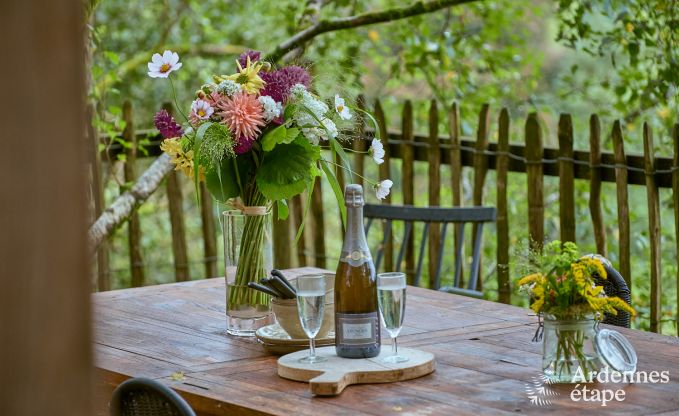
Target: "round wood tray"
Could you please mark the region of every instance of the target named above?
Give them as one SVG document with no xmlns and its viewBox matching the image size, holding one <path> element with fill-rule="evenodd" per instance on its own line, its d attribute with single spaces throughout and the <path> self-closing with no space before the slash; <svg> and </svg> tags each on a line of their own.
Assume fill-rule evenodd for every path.
<svg viewBox="0 0 679 416">
<path fill-rule="evenodd" d="M 411 360 L 401 363 L 383 363 L 381 359 L 392 354 L 390 347 L 383 347 L 379 357 L 367 359 L 350 359 L 338 357 L 335 352 L 335 346 L 317 348 L 316 355 L 327 358 L 327 361 L 313 364 L 300 363 L 299 359 L 308 355 L 308 350 L 295 352 L 279 358 L 278 363 L 278 376 L 297 381 L 309 382 L 311 393 L 318 395 L 339 395 L 345 387 L 352 384 L 397 382 L 417 378 L 432 373 L 435 369 L 435 362 L 434 355 L 428 352 L 407 348 L 399 348 L 399 355 L 407 356 Z"/>
<path fill-rule="evenodd" d="M 258 329 L 255 334 L 257 339 L 267 352 L 278 355 L 286 354 L 302 350 L 309 349 L 309 339 L 292 339 L 279 324 L 275 323 Z M 334 331 L 330 331 L 327 336 L 316 340 L 316 345 L 320 347 L 334 345 L 335 338 Z"/>
</svg>

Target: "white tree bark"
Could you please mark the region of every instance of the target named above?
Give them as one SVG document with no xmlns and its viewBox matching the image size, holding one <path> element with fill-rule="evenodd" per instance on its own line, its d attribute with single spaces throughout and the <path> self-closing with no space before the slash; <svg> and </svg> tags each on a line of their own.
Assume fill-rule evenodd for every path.
<svg viewBox="0 0 679 416">
<path fill-rule="evenodd" d="M 123 193 L 114 201 L 112 205 L 105 209 L 99 217 L 90 228 L 88 232 L 88 237 L 90 245 L 90 249 L 94 252 L 98 249 L 99 245 L 122 223 L 127 220 L 133 211 L 150 197 L 155 192 L 169 172 L 171 172 L 174 166 L 170 161 L 170 157 L 164 153 L 146 170 L 131 189 Z"/>
</svg>

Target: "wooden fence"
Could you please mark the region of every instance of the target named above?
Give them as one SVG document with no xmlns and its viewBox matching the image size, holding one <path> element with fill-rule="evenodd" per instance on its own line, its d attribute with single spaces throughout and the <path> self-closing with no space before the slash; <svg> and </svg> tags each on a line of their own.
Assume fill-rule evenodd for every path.
<svg viewBox="0 0 679 416">
<path fill-rule="evenodd" d="M 559 177 L 559 206 L 560 240 L 576 241 L 575 179 L 589 180 L 589 206 L 597 251 L 606 257 L 607 247 L 601 200 L 601 182 L 614 182 L 616 186 L 618 230 L 618 268 L 629 285 L 632 279 L 630 248 L 631 243 L 628 186 L 632 184 L 645 186 L 647 191 L 650 259 L 636 259 L 649 262 L 650 296 L 650 329 L 657 332 L 659 328 L 661 284 L 659 188 L 672 188 L 676 238 L 679 242 L 679 123 L 671 132 L 674 145 L 674 158 L 656 158 L 653 151 L 653 135 L 647 123 L 642 129 L 644 155 L 629 155 L 625 153 L 622 129 L 617 121 L 610 127 L 614 152 L 602 152 L 601 147 L 602 128 L 598 116 L 592 115 L 589 121 L 589 151 L 575 150 L 571 115 L 562 114 L 557 125 L 558 148 L 544 147 L 538 115 L 531 112 L 524 123 L 525 145 L 509 144 L 510 118 L 507 109 L 501 109 L 497 121 L 498 143 L 488 141 L 492 121 L 489 105 L 483 105 L 479 113 L 475 139 L 460 135 L 460 118 L 457 103 L 445 109 L 449 135 L 442 137 L 438 132 L 441 110 L 433 99 L 429 111 L 428 135 L 414 134 L 412 103 L 407 100 L 403 106 L 400 132 L 387 131 L 386 116 L 379 101 L 375 101 L 373 108 L 383 138 L 388 137 L 385 161 L 379 168 L 381 177 L 395 177 L 390 161 L 400 158 L 403 204 L 415 204 L 414 166 L 416 161 L 428 162 L 428 206 L 439 206 L 441 186 L 451 186 L 454 206 L 462 205 L 462 166 L 473 168 L 473 205 L 494 205 L 497 209 L 497 250 L 496 254 L 499 301 L 509 303 L 511 299 L 509 264 L 510 250 L 507 184 L 508 172 L 524 172 L 526 176 L 526 192 L 530 241 L 537 245 L 544 241 L 545 203 L 543 179 L 545 175 Z M 307 247 L 303 237 L 296 246 L 289 222 L 274 221 L 275 263 L 278 268 L 290 267 L 293 263 L 326 267 L 326 249 L 324 237 L 324 213 L 320 181 L 316 181 L 312 209 L 305 232 L 310 234 L 311 247 Z M 187 245 L 183 214 L 183 200 L 178 173 L 173 171 L 168 178 L 166 186 L 172 232 L 172 242 L 176 281 L 189 280 Z M 204 249 L 205 277 L 220 275 L 217 267 L 216 230 L 212 204 L 205 188 L 201 187 L 201 213 Z M 123 113 L 127 126 L 123 136 L 132 146 L 110 146 L 98 156 L 112 161 L 119 152 L 127 151 L 125 181 L 133 181 L 135 159 L 139 156 L 135 142 L 140 135 L 147 136 L 148 132 L 134 132 L 131 107 L 128 102 Z M 132 285 L 144 284 L 143 260 L 141 256 L 139 219 L 135 213 L 129 219 L 128 237 Z M 98 254 L 100 291 L 109 288 L 105 244 Z M 484 200 L 485 177 L 489 169 L 496 170 L 496 200 Z M 289 220 L 296 228 L 303 221 L 303 204 L 300 196 L 292 200 Z M 438 252 L 439 237 L 434 230 L 428 239 L 429 259 Z M 385 268 L 393 268 L 393 242 L 388 240 L 385 250 Z M 365 154 L 355 154 L 355 171 L 362 175 L 365 169 Z M 159 154 L 157 135 L 144 150 L 150 157 Z M 100 182 L 93 187 L 96 206 L 101 207 L 101 186 Z M 406 255 L 405 270 L 414 270 L 414 256 Z M 441 179 L 441 165 L 450 165 L 450 178 Z M 354 141 L 354 150 L 366 150 L 367 141 Z M 679 300 L 679 271 L 676 294 Z M 436 262 L 430 261 L 430 267 L 435 267 Z M 392 203 L 389 197 L 383 203 Z"/>
</svg>

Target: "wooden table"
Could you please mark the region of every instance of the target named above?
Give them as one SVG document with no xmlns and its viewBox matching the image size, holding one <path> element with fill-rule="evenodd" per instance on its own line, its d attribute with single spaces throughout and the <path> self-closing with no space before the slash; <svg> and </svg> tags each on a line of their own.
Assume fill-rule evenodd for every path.
<svg viewBox="0 0 679 416">
<path fill-rule="evenodd" d="M 604 407 L 594 402 L 575 402 L 570 399 L 572 386 L 549 386 L 558 393 L 546 407 L 532 404 L 524 388 L 540 373 L 541 344 L 530 342 L 536 327 L 536 318 L 526 309 L 413 287 L 408 288 L 405 324 L 399 344 L 432 352 L 437 356 L 437 370 L 431 375 L 402 383 L 350 386 L 341 396 L 329 398 L 312 397 L 306 384 L 280 379 L 276 373 L 276 357 L 266 354 L 255 340 L 231 337 L 225 334 L 225 291 L 222 278 L 93 294 L 96 367 L 108 395 L 117 384 L 129 377 L 143 376 L 161 380 L 184 396 L 199 414 L 212 415 L 254 414 L 295 415 L 420 415 L 541 414 L 545 413 L 572 414 L 574 410 L 590 410 L 594 414 L 679 414 L 679 339 L 635 330 L 621 330 L 635 346 L 639 360 L 638 370 L 653 371 L 670 370 L 670 383 L 636 385 L 592 384 L 589 388 L 625 390 L 624 402 L 610 402 Z M 287 271 L 289 275 L 316 270 L 307 268 Z M 390 348 L 388 339 L 383 339 L 383 346 Z"/>
</svg>

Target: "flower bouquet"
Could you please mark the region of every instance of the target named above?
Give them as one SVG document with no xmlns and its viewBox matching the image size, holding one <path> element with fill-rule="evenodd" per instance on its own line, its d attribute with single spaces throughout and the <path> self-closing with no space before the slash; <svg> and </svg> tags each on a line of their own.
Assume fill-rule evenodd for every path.
<svg viewBox="0 0 679 416">
<path fill-rule="evenodd" d="M 634 310 L 623 300 L 618 297 L 610 297 L 605 294 L 603 286 L 596 284 L 595 278 L 606 279 L 607 274 L 601 260 L 595 256 L 580 257 L 576 244 L 569 242 L 554 241 L 546 245 L 543 252 L 531 254 L 530 268 L 534 269 L 532 273 L 518 280 L 519 290 L 531 296 L 531 309 L 544 319 L 543 372 L 554 382 L 571 382 L 575 374 L 582 375 L 589 380 L 590 375 L 598 371 L 600 365 L 594 338 L 596 334 L 596 324 L 604 313 L 617 314 L 619 310 L 635 314 Z"/>
<path fill-rule="evenodd" d="M 269 63 L 262 60 L 259 52 L 249 51 L 238 57 L 234 73 L 215 76 L 197 90 L 187 116 L 177 101 L 171 73 L 182 67 L 177 54 L 167 50 L 163 55 L 155 54 L 148 65 L 150 77 L 169 79 L 175 103 L 185 122 L 181 125 L 165 110 L 156 113 L 155 123 L 164 138 L 161 149 L 170 155 L 176 170 L 180 170 L 198 184 L 203 180 L 214 199 L 232 208 L 224 217 L 227 290 L 227 311 L 230 333 L 251 335 L 254 329 L 253 322 L 268 313 L 269 296 L 250 288 L 248 284 L 268 276 L 271 266 L 270 212 L 273 205 L 277 206 L 279 218 L 284 219 L 288 216 L 287 200 L 307 190 L 307 201 L 304 216 L 308 211 L 315 180 L 322 175 L 327 178 L 337 199 L 343 220 L 346 216 L 346 209 L 335 171 L 341 167 L 354 176 L 343 144 L 351 139 L 353 111 L 361 112 L 376 126 L 369 152 L 377 163 L 381 163 L 384 153 L 376 123 L 371 114 L 347 104 L 339 95 L 335 95 L 332 106 L 312 92 L 311 77 L 304 67 L 288 66 L 276 69 Z M 379 199 L 386 197 L 392 184 L 388 179 L 379 182 L 362 178 L 373 186 Z M 297 239 L 301 236 L 303 225 L 297 232 Z"/>
</svg>

